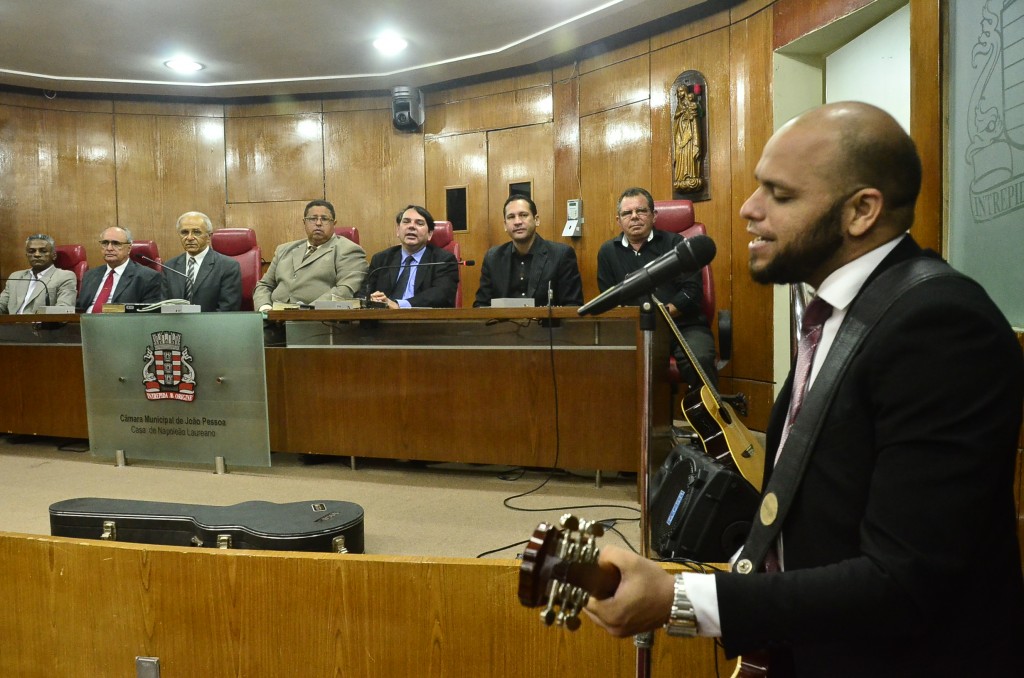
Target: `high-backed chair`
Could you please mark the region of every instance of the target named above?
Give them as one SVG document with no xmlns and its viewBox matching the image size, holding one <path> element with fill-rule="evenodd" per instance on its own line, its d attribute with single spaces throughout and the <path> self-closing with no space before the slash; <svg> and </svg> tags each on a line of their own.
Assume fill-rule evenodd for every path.
<svg viewBox="0 0 1024 678">
<path fill-rule="evenodd" d="M 214 251 L 234 259 L 240 264 L 241 270 L 242 301 L 240 309 L 244 311 L 254 311 L 253 298 L 253 293 L 255 286 L 261 277 L 261 249 L 258 244 L 255 232 L 252 228 L 222 228 L 213 231 L 211 235 L 211 246 Z"/>
<path fill-rule="evenodd" d="M 130 257 L 132 260 L 141 265 L 146 266 L 162 273 L 163 269 L 162 260 L 159 255 L 157 244 L 151 240 L 136 240 L 131 244 Z"/>
<path fill-rule="evenodd" d="M 713 276 L 710 266 L 705 266 L 701 271 L 703 295 L 701 301 L 701 310 L 709 322 L 717 322 L 718 330 L 718 349 L 719 359 L 716 366 L 720 369 L 726 365 L 731 357 L 732 339 L 731 312 L 727 309 L 719 310 L 716 319 L 715 310 L 715 289 Z M 678 233 L 685 238 L 706 234 L 707 230 L 704 224 L 695 221 L 692 200 L 672 200 L 670 201 L 655 201 L 656 218 L 655 227 L 659 229 Z M 674 383 L 680 381 L 677 367 L 673 358 L 670 365 L 670 372 Z"/>
<path fill-rule="evenodd" d="M 453 236 L 453 227 L 450 221 L 439 220 L 435 220 L 434 229 L 430 241 L 432 244 L 453 254 L 457 261 L 461 262 L 461 245 Z M 460 264 L 458 269 L 459 281 L 456 294 L 455 303 L 455 308 L 462 308 L 462 269 Z"/>
<path fill-rule="evenodd" d="M 336 235 L 344 237 L 357 244 L 360 244 L 360 239 L 359 232 L 357 227 L 349 227 L 339 226 L 334 228 Z"/>
<path fill-rule="evenodd" d="M 77 285 L 76 289 L 80 289 L 82 278 L 88 267 L 85 246 L 78 244 L 72 245 L 60 245 L 56 246 L 56 259 L 55 263 L 56 267 L 66 270 L 72 271 L 76 276 L 77 280 Z"/>
</svg>

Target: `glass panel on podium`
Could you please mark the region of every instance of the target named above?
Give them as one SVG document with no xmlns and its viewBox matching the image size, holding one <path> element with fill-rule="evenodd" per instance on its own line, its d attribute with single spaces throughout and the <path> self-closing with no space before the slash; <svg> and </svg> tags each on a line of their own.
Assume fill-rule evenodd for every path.
<svg viewBox="0 0 1024 678">
<path fill-rule="evenodd" d="M 91 450 L 95 456 L 114 458 L 117 450 L 123 450 L 126 458 L 213 465 L 217 457 L 234 466 L 270 466 L 270 459 L 262 316 L 253 313 L 143 314 L 84 315 L 81 320 L 87 414 Z"/>
</svg>

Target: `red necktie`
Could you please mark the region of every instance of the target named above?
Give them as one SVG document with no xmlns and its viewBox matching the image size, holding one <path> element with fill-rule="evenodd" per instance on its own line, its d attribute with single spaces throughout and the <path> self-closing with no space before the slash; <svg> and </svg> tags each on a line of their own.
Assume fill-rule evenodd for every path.
<svg viewBox="0 0 1024 678">
<path fill-rule="evenodd" d="M 108 301 L 113 287 L 114 277 L 114 271 L 109 269 L 106 277 L 92 308 L 92 313 L 101 313 L 103 305 Z"/>
<path fill-rule="evenodd" d="M 801 337 L 799 342 L 789 409 L 776 457 L 776 463 L 782 451 L 789 432 L 800 410 L 807 388 L 816 350 L 822 334 L 823 326 L 833 312 L 833 306 L 816 296 L 806 307 L 801 323 Z"/>
</svg>

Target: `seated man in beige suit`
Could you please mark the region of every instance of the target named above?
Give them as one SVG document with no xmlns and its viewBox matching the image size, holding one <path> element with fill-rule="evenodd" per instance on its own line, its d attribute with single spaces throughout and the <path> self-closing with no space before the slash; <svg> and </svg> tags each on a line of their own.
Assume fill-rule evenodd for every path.
<svg viewBox="0 0 1024 678">
<path fill-rule="evenodd" d="M 307 238 L 279 245 L 267 271 L 256 286 L 253 295 L 254 307 L 261 312 L 271 310 L 274 303 L 312 304 L 315 300 L 352 299 L 360 288 L 368 268 L 364 249 L 345 238 L 336 236 L 334 231 L 335 209 L 329 201 L 313 200 L 306 205 L 303 220 Z"/>
<path fill-rule="evenodd" d="M 56 255 L 54 239 L 44 233 L 28 236 L 26 243 L 26 256 L 30 268 L 12 273 L 0 295 L 0 314 L 32 314 L 44 306 L 68 306 L 68 312 L 73 314 L 77 289 L 77 279 L 73 272 L 55 268 Z"/>
</svg>

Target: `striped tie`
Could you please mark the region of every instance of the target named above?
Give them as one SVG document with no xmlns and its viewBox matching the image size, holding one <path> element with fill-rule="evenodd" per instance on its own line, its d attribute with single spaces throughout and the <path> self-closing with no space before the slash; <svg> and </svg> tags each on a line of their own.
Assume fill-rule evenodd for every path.
<svg viewBox="0 0 1024 678">
<path fill-rule="evenodd" d="M 194 257 L 189 256 L 187 264 L 185 288 L 185 295 L 187 300 L 191 302 L 193 294 L 195 273 L 196 266 Z"/>
</svg>

